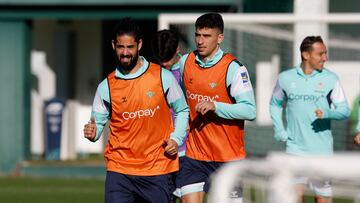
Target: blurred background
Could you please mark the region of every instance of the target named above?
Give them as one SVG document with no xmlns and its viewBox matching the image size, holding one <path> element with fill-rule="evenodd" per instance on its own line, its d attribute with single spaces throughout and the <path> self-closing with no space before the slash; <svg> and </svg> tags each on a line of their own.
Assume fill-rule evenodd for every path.
<svg viewBox="0 0 360 203">
<path fill-rule="evenodd" d="M 247 122 L 245 142 L 249 158 L 265 157 L 270 151 L 280 151 L 284 149 L 283 144 L 275 141 L 268 111 L 268 102 L 278 73 L 300 62 L 299 44 L 306 35 L 321 35 L 328 47 L 329 61 L 325 66 L 338 74 L 348 97 L 349 104 L 353 109 L 351 119 L 333 122 L 334 146 L 336 151 L 348 151 L 357 150 L 352 141 L 354 134 L 353 128 L 357 120 L 358 95 L 360 91 L 360 16 L 360 2 L 356 0 L 280 0 L 206 0 L 101 0 L 0 0 L 0 92 L 2 100 L 0 107 L 0 175 L 62 177 L 104 177 L 105 171 L 102 155 L 107 138 L 107 130 L 98 142 L 92 143 L 83 138 L 83 126 L 89 119 L 92 102 L 97 86 L 114 68 L 114 56 L 111 46 L 112 29 L 120 18 L 129 16 L 137 20 L 142 30 L 144 43 L 141 54 L 150 61 L 154 61 L 151 51 L 150 42 L 152 35 L 159 29 L 169 28 L 177 31 L 181 38 L 181 50 L 184 54 L 195 49 L 194 40 L 194 23 L 196 18 L 206 12 L 218 12 L 223 14 L 225 25 L 225 40 L 221 47 L 236 56 L 248 69 L 256 95 L 258 116 L 254 122 Z"/>
</svg>

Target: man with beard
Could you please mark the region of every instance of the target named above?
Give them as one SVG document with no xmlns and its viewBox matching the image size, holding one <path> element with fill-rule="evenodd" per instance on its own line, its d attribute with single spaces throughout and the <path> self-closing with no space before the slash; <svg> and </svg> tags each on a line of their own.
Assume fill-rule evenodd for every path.
<svg viewBox="0 0 360 203">
<path fill-rule="evenodd" d="M 84 136 L 91 141 L 98 140 L 107 121 L 109 121 L 110 133 L 104 156 L 106 161 L 105 203 L 118 202 L 171 202 L 171 194 L 174 189 L 170 173 L 177 171 L 179 167 L 177 154 L 178 146 L 182 145 L 185 136 L 189 113 L 185 98 L 180 87 L 170 71 L 163 69 L 158 65 L 149 62 L 139 54 L 142 44 L 139 28 L 131 18 L 124 18 L 117 27 L 112 42 L 112 46 L 119 63 L 114 71 L 104 80 L 99 85 L 94 99 L 90 122 L 84 126 Z M 176 120 L 172 121 L 170 110 L 172 108 Z"/>
</svg>

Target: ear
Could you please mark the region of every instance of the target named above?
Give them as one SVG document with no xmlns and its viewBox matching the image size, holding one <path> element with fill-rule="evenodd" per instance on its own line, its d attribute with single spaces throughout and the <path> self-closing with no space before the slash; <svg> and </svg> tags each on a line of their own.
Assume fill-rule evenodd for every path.
<svg viewBox="0 0 360 203">
<path fill-rule="evenodd" d="M 180 50 L 180 46 L 178 46 L 176 50 L 176 54 L 179 54 Z"/>
<path fill-rule="evenodd" d="M 115 42 L 116 41 L 112 40 L 112 47 L 114 51 L 115 49 Z"/>
<path fill-rule="evenodd" d="M 224 34 L 222 33 L 221 32 L 218 36 L 217 43 L 220 44 L 221 44 L 224 39 Z"/>
<path fill-rule="evenodd" d="M 139 39 L 138 46 L 138 50 L 139 52 L 142 46 L 142 39 Z"/>
<path fill-rule="evenodd" d="M 310 56 L 310 53 L 307 51 L 301 53 L 303 58 L 305 59 L 303 60 L 308 60 Z"/>
</svg>

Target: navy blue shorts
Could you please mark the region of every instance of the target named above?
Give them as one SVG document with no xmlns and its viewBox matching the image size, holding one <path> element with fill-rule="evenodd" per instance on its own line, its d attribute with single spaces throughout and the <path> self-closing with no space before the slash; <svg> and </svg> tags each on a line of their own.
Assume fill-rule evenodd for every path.
<svg viewBox="0 0 360 203">
<path fill-rule="evenodd" d="M 220 162 L 211 162 L 195 160 L 188 157 L 185 157 L 183 161 L 182 170 L 180 171 L 178 176 L 182 177 L 178 182 L 177 184 L 182 188 L 182 195 L 185 195 L 189 193 L 196 192 L 205 191 L 203 192 L 208 192 L 210 187 L 210 183 L 209 178 L 211 174 L 221 167 L 224 163 Z M 184 192 L 183 188 L 185 188 Z"/>
<path fill-rule="evenodd" d="M 105 203 L 109 203 L 128 202 L 142 202 L 155 203 L 162 202 L 166 203 L 168 202 L 172 202 L 172 192 L 174 191 L 175 187 L 172 180 L 172 176 L 170 174 L 155 176 L 136 176 L 107 171 L 106 175 L 105 188 Z"/>
<path fill-rule="evenodd" d="M 182 183 L 185 181 L 183 175 L 182 177 L 183 172 L 181 171 L 183 171 L 183 167 L 185 160 L 186 157 L 184 156 L 180 157 L 179 158 L 179 171 L 175 172 L 174 175 L 175 176 L 174 179 L 175 184 L 176 188 L 180 188 Z"/>
<path fill-rule="evenodd" d="M 185 157 L 182 163 L 183 163 L 182 169 L 177 176 L 182 176 L 178 183 L 181 189 L 181 196 L 188 194 L 196 192 L 208 192 L 210 188 L 211 184 L 210 179 L 211 175 L 219 169 L 226 163 L 222 162 L 212 162 L 196 160 L 192 159 L 188 157 Z M 232 198 L 237 198 L 242 197 L 242 186 L 236 186 L 230 194 Z"/>
<path fill-rule="evenodd" d="M 181 197 L 181 183 L 185 182 L 183 181 L 184 177 L 180 174 L 183 174 L 182 169 L 183 171 L 183 164 L 185 160 L 184 161 L 185 157 L 186 156 L 183 156 L 179 157 L 179 171 L 173 173 L 173 180 L 176 188 L 174 192 L 172 193 L 177 197 Z"/>
</svg>

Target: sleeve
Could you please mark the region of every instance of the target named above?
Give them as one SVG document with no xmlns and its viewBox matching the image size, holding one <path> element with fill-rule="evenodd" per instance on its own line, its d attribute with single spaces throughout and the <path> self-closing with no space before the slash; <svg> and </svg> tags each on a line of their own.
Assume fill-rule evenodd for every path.
<svg viewBox="0 0 360 203">
<path fill-rule="evenodd" d="M 190 54 L 186 54 L 182 56 L 179 61 L 179 65 L 180 79 L 180 85 L 183 85 L 180 87 L 182 87 L 184 92 L 183 82 L 184 68 L 186 60 L 189 55 Z"/>
<path fill-rule="evenodd" d="M 333 89 L 331 92 L 330 97 L 330 99 L 334 106 L 334 108 L 325 109 L 324 112 L 324 118 L 332 119 L 336 120 L 340 120 L 348 118 L 350 114 L 350 109 L 346 98 L 342 87 L 339 80 L 337 80 Z"/>
<path fill-rule="evenodd" d="M 162 69 L 162 81 L 166 99 L 170 107 L 174 113 L 174 132 L 171 133 L 170 138 L 177 142 L 178 146 L 182 145 L 186 137 L 186 131 L 188 123 L 189 115 L 189 109 L 187 104 L 182 90 L 175 78 L 170 71 L 166 70 L 167 69 Z"/>
<path fill-rule="evenodd" d="M 103 129 L 109 119 L 110 111 L 111 107 L 110 106 L 110 101 L 108 85 L 108 84 L 106 79 L 100 83 L 97 89 L 94 99 L 92 107 L 91 117 L 93 116 L 94 116 L 97 129 L 96 136 L 93 142 L 97 141 L 100 137 L 103 131 Z M 89 121 L 90 123 L 91 119 L 90 117 L 90 121 Z"/>
<path fill-rule="evenodd" d="M 231 119 L 254 120 L 256 117 L 256 108 L 254 94 L 249 75 L 245 66 L 241 65 L 235 61 L 230 64 L 226 80 L 227 87 L 230 89 L 230 96 L 235 99 L 235 104 L 231 104 L 220 102 L 214 102 L 215 106 L 215 113 L 220 117 L 227 119 Z"/>
<path fill-rule="evenodd" d="M 271 118 L 272 120 L 274 131 L 275 131 L 274 138 L 279 141 L 287 141 L 288 137 L 287 131 L 285 129 L 282 118 L 283 106 L 283 102 L 285 98 L 285 94 L 283 89 L 281 88 L 280 84 L 279 79 L 278 79 L 273 91 L 270 101 L 269 109 Z"/>
</svg>

